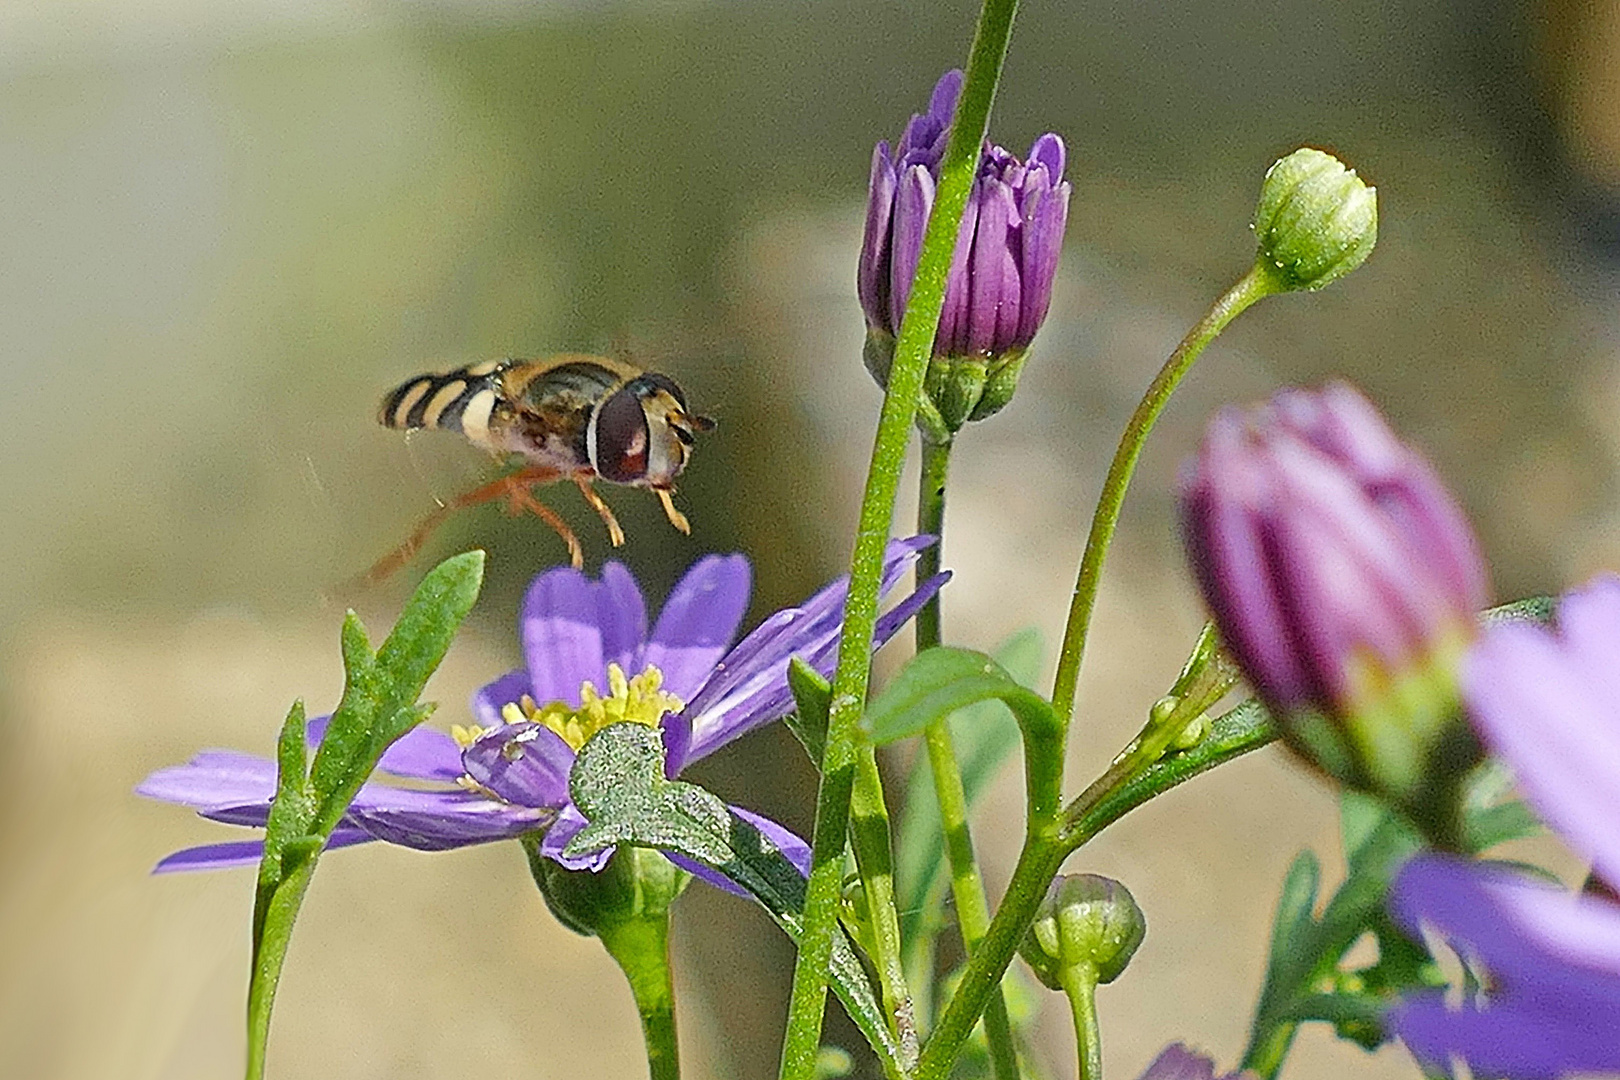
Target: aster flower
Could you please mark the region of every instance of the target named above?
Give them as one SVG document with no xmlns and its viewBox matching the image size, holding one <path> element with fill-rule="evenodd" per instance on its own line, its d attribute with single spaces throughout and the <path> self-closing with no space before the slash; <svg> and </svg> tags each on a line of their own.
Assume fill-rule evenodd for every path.
<svg viewBox="0 0 1620 1080">
<path fill-rule="evenodd" d="M 1138 1080 L 1217 1080 L 1213 1058 L 1193 1051 L 1182 1043 L 1172 1043 L 1166 1047 L 1141 1076 Z M 1219 1080 L 1255 1080 L 1255 1074 L 1248 1072 L 1227 1074 Z"/>
<path fill-rule="evenodd" d="M 1199 454 L 1182 475 L 1180 501 L 1188 554 L 1223 638 L 1297 750 L 1333 777 L 1412 806 L 1421 788 L 1443 770 L 1454 774 L 1463 763 L 1437 760 L 1457 751 L 1455 664 L 1472 637 L 1475 615 L 1487 598 L 1486 575 L 1478 546 L 1461 511 L 1423 457 L 1399 440 L 1368 401 L 1346 384 L 1333 383 L 1319 391 L 1285 390 L 1254 411 L 1225 410 L 1212 420 Z"/>
<path fill-rule="evenodd" d="M 1489 990 L 1455 1010 L 1433 993 L 1410 997 L 1392 1012 L 1389 1022 L 1420 1059 L 1443 1063 L 1451 1054 L 1465 1058 L 1476 1075 L 1536 1078 L 1620 1070 L 1620 904 L 1592 895 L 1575 896 L 1503 869 L 1478 866 L 1443 855 L 1418 857 L 1402 871 L 1391 896 L 1392 913 L 1414 934 L 1424 923 L 1441 931 L 1487 968 Z M 1469 714 L 1484 740 L 1515 770 L 1525 798 L 1612 890 L 1620 881 L 1620 578 L 1604 577 L 1562 599 L 1556 633 L 1524 622 L 1489 628 L 1463 663 L 1463 688 Z"/>
<path fill-rule="evenodd" d="M 598 728 L 627 720 L 660 727 L 666 747 L 668 776 L 794 708 L 785 673 L 794 655 L 829 675 L 834 664 L 848 581 L 840 579 L 798 607 L 777 611 L 729 650 L 745 610 L 752 578 L 746 557 L 735 555 L 703 557 L 677 582 L 650 633 L 643 595 L 627 569 L 610 561 L 596 582 L 569 566 L 539 574 L 525 596 L 520 623 L 526 666 L 481 688 L 471 704 L 479 726 L 449 734 L 420 725 L 390 747 L 379 762 L 379 773 L 416 782 L 410 789 L 374 779 L 363 786 L 328 845 L 337 848 L 379 839 L 421 850 L 444 850 L 544 831 L 541 852 L 571 869 L 602 868 L 611 850 L 580 860 L 562 859 L 560 850 L 585 824 L 569 797 L 567 780 L 575 752 Z M 233 751 L 207 750 L 184 765 L 156 771 L 137 788 L 138 794 L 191 807 L 211 820 L 263 828 L 276 783 L 274 762 Z M 217 868 L 258 862 L 263 846 L 256 840 L 181 850 L 159 862 L 157 872 Z M 886 642 L 949 577 L 943 573 L 925 582 L 878 621 L 876 644 Z M 890 542 L 884 570 L 883 592 L 891 592 L 931 537 Z M 738 810 L 790 859 L 807 866 L 808 845 L 769 819 Z M 309 739 L 318 743 L 326 718 L 311 721 Z"/>
<path fill-rule="evenodd" d="M 984 146 L 955 249 L 933 351 L 936 358 L 968 360 L 968 367 L 940 362 L 930 376 L 930 394 L 952 426 L 991 415 L 1010 399 L 1024 354 L 1047 314 L 1066 222 L 1070 185 L 1062 179 L 1067 154 L 1061 137 L 1048 132 L 1035 141 L 1025 161 L 993 143 Z M 938 80 L 927 112 L 914 115 L 894 148 L 882 140 L 874 149 L 866 220 L 856 288 L 869 328 L 867 363 L 880 384 L 885 384 L 894 341 L 908 302 L 963 76 L 955 69 Z"/>
</svg>

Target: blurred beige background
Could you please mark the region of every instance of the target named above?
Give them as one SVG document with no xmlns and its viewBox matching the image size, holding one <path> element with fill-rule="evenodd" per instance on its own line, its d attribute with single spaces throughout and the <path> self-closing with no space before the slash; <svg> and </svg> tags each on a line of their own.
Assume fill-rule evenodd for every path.
<svg viewBox="0 0 1620 1080">
<path fill-rule="evenodd" d="M 335 630 L 348 603 L 381 635 L 424 560 L 381 590 L 350 596 L 335 588 L 488 467 L 452 438 L 403 439 L 371 421 L 378 395 L 407 375 L 476 358 L 575 349 L 622 351 L 675 375 L 722 426 L 702 446 L 681 497 L 696 526 L 690 540 L 670 531 L 650 498 L 609 491 L 632 539 L 622 556 L 657 595 L 701 551 L 746 549 L 757 562 L 756 618 L 840 571 L 878 398 L 861 369 L 853 270 L 871 142 L 895 135 L 940 72 L 966 54 L 971 4 L 639 2 L 75 0 L 0 5 L 0 480 L 9 512 L 0 521 L 0 1075 L 43 1079 L 229 1077 L 239 1069 L 251 872 L 148 878 L 149 865 L 171 849 L 233 833 L 129 794 L 141 776 L 209 744 L 265 752 L 292 697 L 325 709 L 340 687 Z M 1069 139 L 1075 200 L 1055 306 L 1014 405 L 961 438 L 951 495 L 946 635 L 981 648 L 1030 623 L 1056 642 L 1089 508 L 1116 432 L 1147 379 L 1190 322 L 1251 257 L 1247 217 L 1265 165 L 1301 142 L 1334 148 L 1379 186 L 1382 240 L 1369 265 L 1325 294 L 1272 301 L 1232 328 L 1187 382 L 1144 460 L 1106 580 L 1073 748 L 1074 787 L 1103 766 L 1172 677 L 1200 619 L 1172 529 L 1169 483 L 1211 409 L 1287 382 L 1350 376 L 1431 452 L 1476 518 L 1505 597 L 1548 591 L 1620 560 L 1615 266 L 1620 254 L 1620 4 L 1444 0 L 1194 0 L 1162 5 L 1028 2 L 1022 13 L 992 131 L 1017 150 L 1048 128 Z M 600 949 L 549 919 L 513 845 L 430 856 L 374 845 L 325 861 L 294 940 L 271 1043 L 275 1077 L 638 1077 L 645 1069 L 630 997 Z M 1189 1039 L 1229 1066 L 1242 1049 L 1279 876 L 1299 847 L 1335 848 L 1330 794 L 1269 751 L 1222 769 L 1128 818 L 1071 862 L 1125 880 L 1146 910 L 1151 933 L 1131 970 L 1101 997 L 1109 1074 L 1130 1078 L 1171 1038 Z M 773 1076 L 791 952 L 766 921 L 740 902 L 695 887 L 680 904 L 676 945 L 689 1076 Z M 514 663 L 513 618 L 524 581 L 563 555 L 547 529 L 487 510 L 448 525 L 431 555 L 484 545 L 492 555 L 487 593 L 431 690 L 443 725 L 461 721 L 468 691 Z M 770 730 L 705 763 L 701 778 L 728 796 L 807 829 L 812 782 L 792 738 Z M 1307 1030 L 1286 1077 L 1415 1076 L 1398 1047 L 1371 1057 Z M 1011 768 L 981 814 L 980 845 L 993 880 L 1004 880 L 1019 825 L 1020 781 Z M 1071 1036 L 1052 1002 L 1036 1050 L 1052 1076 L 1073 1075 Z M 556 495 L 596 564 L 609 549 L 578 496 Z"/>
</svg>

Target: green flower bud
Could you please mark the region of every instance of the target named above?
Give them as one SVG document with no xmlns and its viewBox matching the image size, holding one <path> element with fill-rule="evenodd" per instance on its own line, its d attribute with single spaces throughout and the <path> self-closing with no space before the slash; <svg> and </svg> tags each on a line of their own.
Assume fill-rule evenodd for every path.
<svg viewBox="0 0 1620 1080">
<path fill-rule="evenodd" d="M 1267 172 L 1253 222 L 1259 248 L 1256 262 L 1280 290 L 1319 290 L 1358 267 L 1372 251 L 1377 237 L 1376 191 L 1330 154 L 1304 147 L 1275 162 Z"/>
<path fill-rule="evenodd" d="M 568 929 L 585 936 L 603 936 L 632 921 L 662 920 L 692 877 L 655 850 L 620 847 L 601 872 L 570 870 L 539 854 L 537 841 L 523 841 L 533 877 L 553 915 Z"/>
<path fill-rule="evenodd" d="M 1042 983 L 1053 989 L 1065 989 L 1064 973 L 1081 966 L 1095 972 L 1095 983 L 1110 983 L 1122 973 L 1145 936 L 1145 918 L 1130 893 L 1122 883 L 1095 874 L 1061 875 L 1053 881 L 1019 950 Z"/>
</svg>

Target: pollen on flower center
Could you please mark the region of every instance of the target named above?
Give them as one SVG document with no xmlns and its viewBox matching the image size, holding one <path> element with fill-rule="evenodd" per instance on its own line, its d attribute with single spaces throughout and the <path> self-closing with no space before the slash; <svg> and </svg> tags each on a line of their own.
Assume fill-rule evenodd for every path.
<svg viewBox="0 0 1620 1080">
<path fill-rule="evenodd" d="M 508 705 L 502 715 L 509 721 L 525 719 L 542 724 L 557 734 L 576 752 L 601 729 L 617 723 L 630 722 L 656 727 L 666 713 L 677 712 L 685 705 L 679 698 L 662 690 L 663 674 L 657 667 L 650 665 L 638 675 L 627 678 L 620 665 L 609 663 L 608 668 L 608 695 L 604 697 L 589 680 L 582 685 L 580 695 L 581 705 L 576 709 L 561 700 L 538 706 L 527 696 L 516 706 Z"/>
</svg>

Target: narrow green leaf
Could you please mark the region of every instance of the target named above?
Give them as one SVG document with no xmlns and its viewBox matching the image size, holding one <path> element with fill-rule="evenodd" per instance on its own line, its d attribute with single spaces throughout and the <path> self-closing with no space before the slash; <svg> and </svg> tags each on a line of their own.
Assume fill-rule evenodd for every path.
<svg viewBox="0 0 1620 1080">
<path fill-rule="evenodd" d="M 311 769 L 310 782 L 317 804 L 312 832 L 329 835 L 388 745 L 409 729 L 422 715 L 412 709 L 426 681 L 442 659 L 460 625 L 476 599 L 482 580 L 484 552 L 473 551 L 447 559 L 427 574 L 407 604 L 397 624 L 369 663 L 359 622 L 351 616 L 345 623 L 346 686 Z"/>
<path fill-rule="evenodd" d="M 805 748 L 819 772 L 825 744 L 831 697 L 831 683 L 798 657 L 792 657 L 788 670 L 788 683 L 796 701 L 797 711 L 784 718 L 784 722 Z"/>
<path fill-rule="evenodd" d="M 1296 945 L 1315 925 L 1313 912 L 1320 885 L 1320 866 L 1315 854 L 1307 850 L 1299 853 L 1288 870 L 1280 893 L 1272 930 L 1271 949 L 1273 964 L 1296 951 Z"/>
<path fill-rule="evenodd" d="M 1555 619 L 1558 597 L 1540 596 L 1522 599 L 1490 609 L 1481 615 L 1481 620 L 1488 625 L 1500 622 L 1529 621 L 1550 625 Z"/>
<path fill-rule="evenodd" d="M 1373 996 L 1342 993 L 1308 994 L 1297 999 L 1291 1004 L 1282 1018 L 1294 1022 L 1317 1020 L 1332 1023 L 1339 1037 L 1353 1041 L 1369 1051 L 1375 1049 L 1385 1041 L 1381 1019 L 1389 1002 Z"/>
<path fill-rule="evenodd" d="M 715 869 L 752 895 L 796 943 L 800 936 L 806 884 L 798 869 L 753 826 L 731 812 L 721 799 L 698 786 L 665 778 L 663 739 L 656 728 L 624 722 L 601 729 L 580 751 L 570 774 L 570 793 L 589 824 L 563 849 L 570 856 L 585 856 L 616 844 L 657 848 Z M 849 1014 L 885 1062 L 887 1075 L 899 1075 L 899 1048 L 857 956 L 842 932 L 836 931 L 832 945 L 830 980 Z"/>
<path fill-rule="evenodd" d="M 1482 809 L 1469 815 L 1465 820 L 1465 840 L 1470 850 L 1479 853 L 1506 842 L 1542 834 L 1546 829 L 1527 804 L 1518 800 L 1510 802 Z"/>
<path fill-rule="evenodd" d="M 307 755 L 305 741 L 305 711 L 301 699 L 291 707 L 280 732 L 277 751 L 278 771 L 277 792 L 270 809 L 259 870 L 251 935 L 254 949 L 258 949 L 271 897 L 283 878 L 283 852 L 290 840 L 307 832 L 313 806 L 306 784 Z"/>
<path fill-rule="evenodd" d="M 881 745 L 920 734 L 929 724 L 964 707 L 990 699 L 1000 699 L 1014 711 L 1021 723 L 1043 730 L 1059 726 L 1047 700 L 1015 681 L 994 658 L 980 652 L 940 645 L 917 654 L 898 673 L 871 704 L 862 722 L 874 744 Z"/>
</svg>

